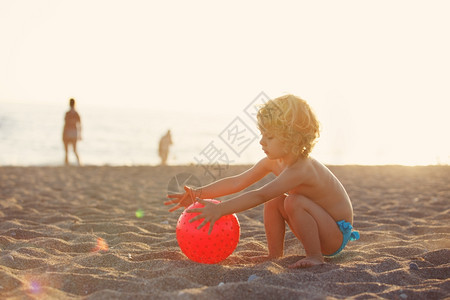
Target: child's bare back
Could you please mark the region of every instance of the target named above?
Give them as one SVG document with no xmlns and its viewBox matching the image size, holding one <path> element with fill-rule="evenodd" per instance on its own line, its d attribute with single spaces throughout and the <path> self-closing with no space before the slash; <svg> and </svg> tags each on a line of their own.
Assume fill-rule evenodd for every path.
<svg viewBox="0 0 450 300">
<path fill-rule="evenodd" d="M 353 208 L 349 197 L 346 191 L 340 182 L 328 168 L 318 161 L 311 157 L 298 161 L 293 165 L 287 168 L 295 170 L 302 179 L 302 183 L 287 193 L 290 194 L 297 194 L 305 196 L 319 205 L 336 221 L 345 220 L 348 222 L 353 223 Z"/>
</svg>

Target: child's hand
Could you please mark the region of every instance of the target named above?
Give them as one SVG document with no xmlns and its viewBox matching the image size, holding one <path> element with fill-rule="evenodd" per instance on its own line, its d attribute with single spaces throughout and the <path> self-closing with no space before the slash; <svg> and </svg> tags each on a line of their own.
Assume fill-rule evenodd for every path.
<svg viewBox="0 0 450 300">
<path fill-rule="evenodd" d="M 188 213 L 201 213 L 189 220 L 190 223 L 200 219 L 204 219 L 202 223 L 196 229 L 200 229 L 204 226 L 209 222 L 210 223 L 209 230 L 208 234 L 211 234 L 214 225 L 217 220 L 222 216 L 219 208 L 218 203 L 211 203 L 213 202 L 202 200 L 204 199 L 197 198 L 198 203 L 199 202 L 205 206 L 203 208 L 199 208 L 191 209 L 187 210 Z"/>
<path fill-rule="evenodd" d="M 178 204 L 177 205 L 169 209 L 170 213 L 182 207 L 187 207 L 193 203 L 195 202 L 193 194 L 193 192 L 189 187 L 185 186 L 184 189 L 185 189 L 185 193 L 181 194 L 171 194 L 167 195 L 168 198 L 175 199 L 164 202 L 165 205 L 176 204 Z"/>
</svg>

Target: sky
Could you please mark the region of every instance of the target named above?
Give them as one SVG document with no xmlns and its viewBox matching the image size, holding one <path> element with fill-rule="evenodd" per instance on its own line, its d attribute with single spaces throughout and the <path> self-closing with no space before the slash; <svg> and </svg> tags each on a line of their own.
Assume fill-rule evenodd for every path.
<svg viewBox="0 0 450 300">
<path fill-rule="evenodd" d="M 0 102 L 66 103 L 70 97 L 76 98 L 80 108 L 90 105 L 166 109 L 179 113 L 183 111 L 229 112 L 240 111 L 262 92 L 273 98 L 288 93 L 298 95 L 309 102 L 321 120 L 325 145 L 335 151 L 367 151 L 369 156 L 392 157 L 379 163 L 421 164 L 436 163 L 449 163 L 450 152 L 448 111 L 450 107 L 450 80 L 449 1 L 382 0 L 376 1 L 234 1 L 162 1 L 110 0 L 70 1 L 0 0 Z"/>
</svg>

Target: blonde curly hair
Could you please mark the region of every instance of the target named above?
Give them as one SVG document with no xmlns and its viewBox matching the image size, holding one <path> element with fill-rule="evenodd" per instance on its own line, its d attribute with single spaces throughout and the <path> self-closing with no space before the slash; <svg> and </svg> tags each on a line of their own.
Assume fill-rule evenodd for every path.
<svg viewBox="0 0 450 300">
<path fill-rule="evenodd" d="M 314 113 L 305 100 L 293 95 L 285 95 L 269 101 L 264 104 L 259 110 L 257 116 L 259 130 L 263 133 L 268 132 L 277 136 L 284 144 L 287 150 L 292 152 L 295 156 L 304 158 L 308 157 L 320 135 L 320 125 Z"/>
</svg>

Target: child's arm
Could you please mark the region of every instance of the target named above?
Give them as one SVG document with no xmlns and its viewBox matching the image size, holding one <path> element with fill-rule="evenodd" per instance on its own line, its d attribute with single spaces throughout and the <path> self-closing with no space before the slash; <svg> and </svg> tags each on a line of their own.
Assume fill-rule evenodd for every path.
<svg viewBox="0 0 450 300">
<path fill-rule="evenodd" d="M 198 188 L 194 189 L 195 197 L 198 197 L 202 199 L 211 199 L 224 196 L 238 192 L 251 185 L 261 179 L 268 174 L 271 170 L 268 159 L 264 158 L 257 163 L 249 169 L 238 175 L 232 176 L 218 180 L 203 187 Z"/>
<path fill-rule="evenodd" d="M 261 179 L 271 171 L 269 159 L 264 158 L 248 170 L 238 175 L 225 178 L 219 180 L 200 188 L 185 188 L 186 192 L 182 194 L 169 194 L 167 197 L 174 200 L 165 201 L 164 205 L 177 204 L 177 205 L 169 210 L 170 211 L 176 210 L 182 206 L 186 207 L 193 203 L 195 198 L 210 199 L 232 194 L 240 191 Z"/>
<path fill-rule="evenodd" d="M 199 202 L 205 205 L 205 208 L 200 208 L 188 210 L 188 212 L 197 213 L 201 213 L 189 221 L 192 222 L 200 219 L 204 219 L 202 223 L 197 227 L 200 229 L 210 221 L 209 233 L 211 232 L 214 224 L 221 216 L 235 213 L 247 210 L 285 193 L 301 184 L 304 177 L 298 170 L 292 169 L 286 169 L 275 179 L 269 183 L 258 189 L 247 192 L 226 201 L 216 204 L 198 199 Z"/>
</svg>

